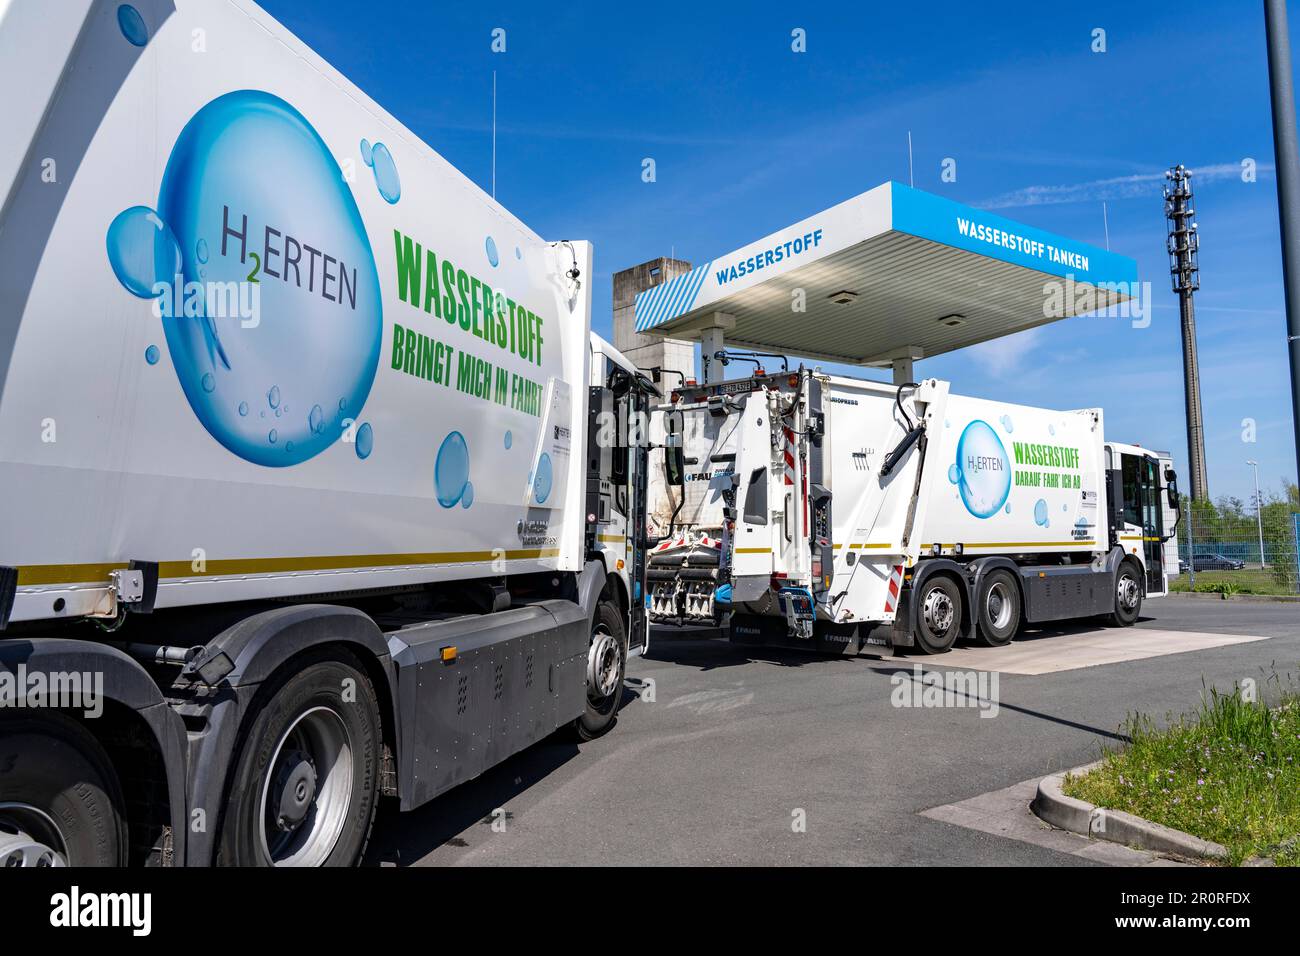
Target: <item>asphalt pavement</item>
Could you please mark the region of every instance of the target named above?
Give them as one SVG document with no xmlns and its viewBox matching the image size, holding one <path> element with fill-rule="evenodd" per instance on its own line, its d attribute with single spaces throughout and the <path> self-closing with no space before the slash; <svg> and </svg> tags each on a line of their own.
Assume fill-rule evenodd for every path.
<svg viewBox="0 0 1300 956">
<path fill-rule="evenodd" d="M 399 814 L 390 802 L 381 808 L 367 859 L 376 865 L 785 865 L 812 864 L 938 865 L 959 864 L 1089 865 L 1089 857 L 921 814 L 1096 759 L 1102 747 L 1123 744 L 1122 724 L 1135 710 L 1160 718 L 1195 709 L 1206 686 L 1227 689 L 1247 678 L 1266 690 L 1271 673 L 1300 680 L 1300 604 L 1251 603 L 1176 596 L 1148 601 L 1133 632 L 1079 625 L 1027 632 L 1010 647 L 1043 673 L 1018 673 L 981 660 L 982 648 L 963 648 L 950 655 L 832 658 L 735 646 L 720 640 L 653 638 L 649 656 L 629 662 L 625 703 L 616 727 L 602 739 L 579 746 L 557 734 L 410 814 Z M 1090 663 L 1115 658 L 1115 638 L 1132 632 L 1135 659 Z M 1112 649 L 1089 656 L 1086 644 L 1093 635 Z M 954 693 L 937 695 L 929 685 L 946 679 Z M 1217 645 L 1214 636 L 1266 638 Z"/>
</svg>

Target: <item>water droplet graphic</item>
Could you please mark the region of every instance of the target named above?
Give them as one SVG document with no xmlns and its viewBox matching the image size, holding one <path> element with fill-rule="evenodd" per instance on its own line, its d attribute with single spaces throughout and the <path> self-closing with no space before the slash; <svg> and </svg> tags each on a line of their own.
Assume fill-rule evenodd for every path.
<svg viewBox="0 0 1300 956">
<path fill-rule="evenodd" d="M 309 414 L 309 426 L 313 434 L 320 434 L 323 430 L 325 426 L 324 412 L 319 405 L 314 405 Z"/>
<path fill-rule="evenodd" d="M 394 204 L 399 201 L 401 194 L 400 181 L 393 158 L 387 147 L 383 143 L 375 142 L 371 149 L 371 160 L 369 164 L 373 170 L 377 188 L 381 196 L 390 204 Z"/>
<path fill-rule="evenodd" d="M 275 429 L 271 429 L 268 434 L 268 439 L 269 443 L 274 444 L 278 441 L 278 431 Z"/>
<path fill-rule="evenodd" d="M 215 390 L 216 384 L 214 376 L 210 372 L 203 375 L 201 381 L 201 386 L 205 392 L 211 393 Z"/>
<path fill-rule="evenodd" d="M 373 450 L 374 439 L 372 426 L 368 422 L 361 424 L 357 431 L 354 444 L 356 453 L 358 458 L 364 460 L 369 457 Z"/>
<path fill-rule="evenodd" d="M 339 399 L 338 407 L 340 411 L 345 410 L 346 406 L 346 399 Z"/>
<path fill-rule="evenodd" d="M 154 298 L 153 286 L 157 281 L 172 283 L 176 274 L 181 273 L 181 254 L 174 234 L 156 211 L 144 206 L 133 206 L 118 214 L 111 223 L 106 234 L 106 247 L 111 268 L 121 284 L 135 296 L 148 299 Z"/>
<path fill-rule="evenodd" d="M 145 46 L 148 41 L 148 30 L 141 15 L 136 8 L 129 4 L 121 4 L 117 9 L 116 14 L 118 25 L 123 36 L 133 45 L 139 47 Z"/>
<path fill-rule="evenodd" d="M 286 441 L 285 448 L 286 453 L 290 453 L 293 451 L 294 445 L 293 441 Z"/>
<path fill-rule="evenodd" d="M 534 496 L 538 505 L 543 504 L 547 499 L 552 489 L 552 465 L 550 457 L 547 453 L 542 453 L 539 461 L 534 480 Z"/>
<path fill-rule="evenodd" d="M 1000 418 L 1000 422 L 1005 430 L 1009 434 L 1014 432 L 1014 426 L 1012 420 L 1009 415 L 1004 415 Z"/>
<path fill-rule="evenodd" d="M 472 506 L 474 498 L 474 491 L 473 484 L 467 482 L 464 492 L 461 499 L 461 504 L 462 508 L 467 509 Z"/>
<path fill-rule="evenodd" d="M 241 417 L 243 417 L 247 415 L 249 408 L 247 402 L 240 401 L 238 408 L 238 412 Z"/>
<path fill-rule="evenodd" d="M 1068 511 L 1068 504 L 1063 504 L 1062 507 L 1062 511 L 1064 512 Z"/>
<path fill-rule="evenodd" d="M 196 257 L 199 263 L 207 264 L 209 258 L 209 252 L 207 243 L 205 239 L 200 238 L 196 244 Z"/>
<path fill-rule="evenodd" d="M 436 496 L 440 504 L 446 508 L 452 507 L 460 501 L 469 479 L 470 461 L 468 447 L 462 434 L 458 431 L 452 431 L 444 439 L 436 455 L 434 480 Z"/>
<path fill-rule="evenodd" d="M 504 446 L 507 450 L 511 448 L 513 440 L 512 433 L 511 431 L 507 430 L 504 436 Z"/>
<path fill-rule="evenodd" d="M 521 249 L 517 246 L 515 250 L 516 260 L 522 260 L 522 254 Z"/>
<path fill-rule="evenodd" d="M 963 502 L 969 512 L 979 518 L 990 517 L 1002 508 L 1008 497 L 1011 483 L 1010 465 L 1004 446 L 991 426 L 981 420 L 975 420 L 966 426 L 957 443 L 955 466 L 959 472 L 957 484 Z"/>
<path fill-rule="evenodd" d="M 146 362 L 150 365 L 156 365 L 160 357 L 160 351 L 157 346 L 151 344 L 146 349 L 144 354 Z"/>
<path fill-rule="evenodd" d="M 1004 513 L 1009 515 L 1011 512 L 1011 505 L 1009 501 L 1008 501 L 1004 509 Z"/>
<path fill-rule="evenodd" d="M 1055 427 L 1054 425 L 1049 425 L 1049 434 L 1053 435 L 1054 436 L 1056 432 Z"/>
<path fill-rule="evenodd" d="M 953 484 L 957 484 L 960 479 L 961 475 L 958 465 L 954 464 L 950 466 L 948 473 L 948 480 Z"/>
<path fill-rule="evenodd" d="M 485 241 L 485 249 L 488 261 L 492 267 L 497 267 L 499 263 L 499 257 L 496 243 L 492 237 L 488 236 Z"/>
<path fill-rule="evenodd" d="M 1048 514 L 1048 509 L 1045 500 L 1040 499 L 1035 503 L 1034 510 L 1034 516 L 1036 524 L 1040 526 L 1047 526 L 1049 521 Z"/>
<path fill-rule="evenodd" d="M 260 323 L 241 329 L 235 317 L 162 318 L 171 364 L 198 420 L 219 443 L 244 460 L 272 467 L 286 467 L 311 459 L 339 440 L 343 424 L 333 418 L 317 433 L 305 414 L 282 415 L 283 432 L 275 449 L 268 448 L 265 422 L 274 408 L 332 407 L 342 397 L 355 416 L 364 406 L 376 376 L 382 337 L 382 302 L 373 252 L 352 191 L 339 175 L 333 152 L 301 113 L 284 100 L 261 90 L 241 90 L 212 99 L 191 117 L 177 137 L 163 175 L 157 216 L 176 235 L 184 278 L 194 281 L 202 264 L 211 283 L 243 283 L 252 263 L 240 261 L 238 243 L 225 254 L 209 239 L 209 262 L 200 264 L 199 240 L 222 235 L 224 209 L 230 226 L 239 230 L 247 216 L 248 248 L 261 251 L 256 240 L 269 227 L 284 230 L 336 259 L 331 273 L 348 275 L 348 291 L 335 301 L 342 288 L 337 278 L 329 287 L 332 298 L 323 297 L 319 269 L 312 289 L 305 268 L 298 283 L 263 274 L 259 287 Z M 268 397 L 257 415 L 239 416 L 239 401 L 260 395 Z M 203 391 L 202 376 L 222 368 L 213 392 Z"/>
<path fill-rule="evenodd" d="M 373 166 L 372 147 L 368 139 L 364 138 L 360 142 L 360 152 L 363 163 L 368 167 Z"/>
</svg>

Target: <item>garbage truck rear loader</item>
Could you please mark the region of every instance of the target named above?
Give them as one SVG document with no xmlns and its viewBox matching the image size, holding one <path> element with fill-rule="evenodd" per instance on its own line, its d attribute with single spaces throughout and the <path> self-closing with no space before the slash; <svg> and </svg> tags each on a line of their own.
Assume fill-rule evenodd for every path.
<svg viewBox="0 0 1300 956">
<path fill-rule="evenodd" d="M 680 388 L 654 418 L 658 440 L 667 447 L 652 469 L 650 524 L 667 537 L 652 551 L 647 572 L 651 621 L 664 624 L 727 624 L 732 641 L 785 645 L 835 652 L 854 652 L 875 646 L 941 654 L 960 638 L 997 646 L 1011 641 L 1022 624 L 1102 615 L 1121 627 L 1137 620 L 1143 599 L 1166 593 L 1168 576 L 1178 572 L 1172 538 L 1179 517 L 1176 481 L 1169 456 L 1106 440 L 1101 409 L 1061 412 L 959 396 L 938 379 L 900 386 L 804 370 Z"/>
<path fill-rule="evenodd" d="M 346 865 L 360 860 L 381 794 L 414 808 L 565 725 L 586 739 L 610 728 L 622 696 L 625 660 L 646 646 L 638 570 L 644 562 L 645 451 L 626 446 L 590 455 L 589 408 L 643 408 L 654 388 L 590 330 L 591 246 L 543 241 L 248 0 L 69 0 L 55 13 L 36 3 L 0 3 L 0 76 L 11 91 L 0 168 L 0 730 L 0 863 Z M 588 520 L 591 487 L 604 488 L 612 506 Z"/>
</svg>

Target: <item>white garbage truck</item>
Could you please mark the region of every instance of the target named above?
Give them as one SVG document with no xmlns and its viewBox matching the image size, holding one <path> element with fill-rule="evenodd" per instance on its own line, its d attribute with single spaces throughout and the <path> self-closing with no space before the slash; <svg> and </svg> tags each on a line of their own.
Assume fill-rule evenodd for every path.
<svg viewBox="0 0 1300 956">
<path fill-rule="evenodd" d="M 0 174 L 0 866 L 121 864 L 349 865 L 361 859 L 381 795 L 411 810 L 564 726 L 586 740 L 610 728 L 622 698 L 625 661 L 644 649 L 645 449 L 599 438 L 590 422 L 644 413 L 655 393 L 649 381 L 590 329 L 592 249 L 586 242 L 545 242 L 249 0 L 65 0 L 57 5 L 0 0 L 0 79 L 5 89 Z"/>
<path fill-rule="evenodd" d="M 948 651 L 959 638 L 996 646 L 1011 642 L 1021 625 L 1098 616 L 1124 627 L 1138 620 L 1144 598 L 1162 595 L 1178 569 L 1175 530 L 1179 518 L 1175 474 L 1169 456 L 1105 438 L 1102 409 L 1056 411 L 952 394 L 947 383 L 932 379 L 900 386 L 800 369 L 706 384 L 684 383 L 654 415 L 651 481 L 649 525 L 663 540 L 652 550 L 647 571 L 647 602 L 652 623 L 728 627 L 732 642 L 791 646 L 843 654 L 891 648 L 933 654 Z"/>
</svg>

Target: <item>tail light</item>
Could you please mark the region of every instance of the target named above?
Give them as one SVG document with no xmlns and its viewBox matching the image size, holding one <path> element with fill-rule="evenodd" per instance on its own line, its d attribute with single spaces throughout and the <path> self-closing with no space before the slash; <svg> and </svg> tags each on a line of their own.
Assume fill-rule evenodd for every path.
<svg viewBox="0 0 1300 956">
<path fill-rule="evenodd" d="M 798 374 L 790 374 L 788 378 L 788 383 L 791 388 L 797 388 L 799 384 L 799 378 Z"/>
</svg>

